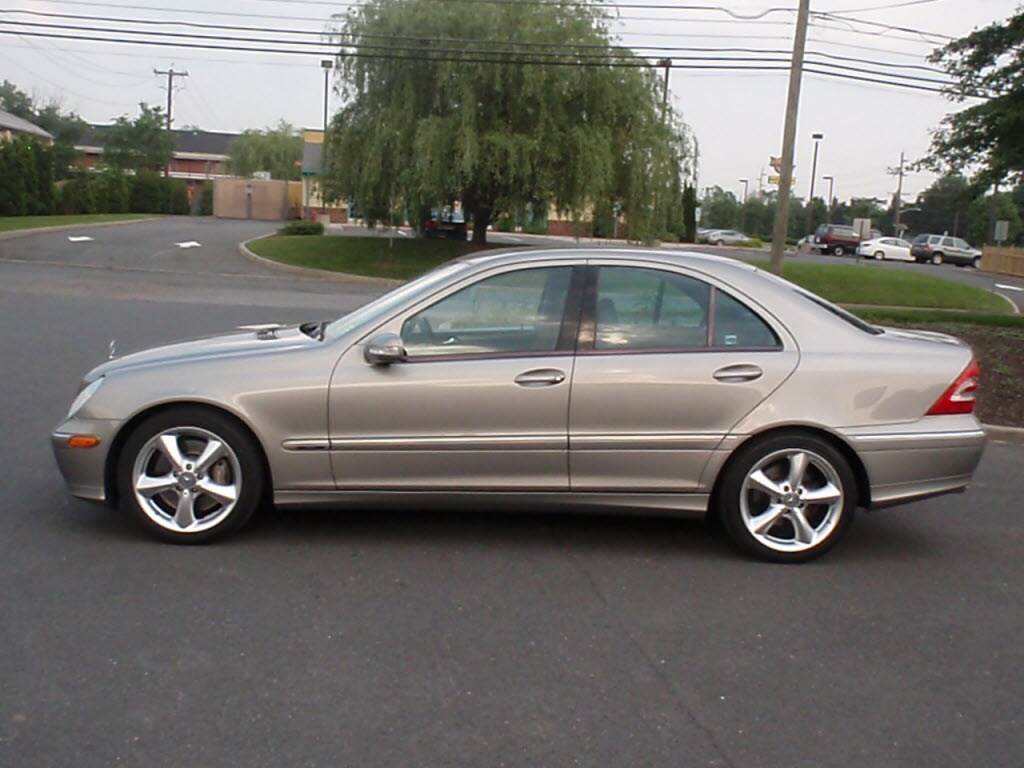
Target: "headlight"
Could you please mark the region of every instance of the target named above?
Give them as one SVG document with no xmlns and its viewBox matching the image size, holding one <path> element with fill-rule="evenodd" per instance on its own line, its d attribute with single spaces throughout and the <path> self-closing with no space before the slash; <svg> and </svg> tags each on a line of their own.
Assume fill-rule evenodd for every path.
<svg viewBox="0 0 1024 768">
<path fill-rule="evenodd" d="M 92 382 L 80 391 L 71 404 L 66 418 L 70 419 L 76 415 L 77 413 L 98 390 L 102 384 L 105 378 L 102 377 Z"/>
</svg>

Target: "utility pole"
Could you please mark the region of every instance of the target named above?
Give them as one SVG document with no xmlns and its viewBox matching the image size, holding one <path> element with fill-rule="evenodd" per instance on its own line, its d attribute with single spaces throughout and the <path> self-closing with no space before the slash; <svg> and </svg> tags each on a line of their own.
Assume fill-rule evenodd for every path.
<svg viewBox="0 0 1024 768">
<path fill-rule="evenodd" d="M 905 152 L 901 152 L 900 161 L 898 172 L 898 187 L 894 203 L 894 218 L 893 229 L 897 236 L 900 236 L 901 220 L 902 189 L 904 174 Z"/>
<path fill-rule="evenodd" d="M 173 90 L 174 80 L 175 77 L 183 78 L 189 76 L 188 71 L 180 72 L 176 72 L 172 67 L 168 70 L 153 70 L 154 74 L 163 76 L 166 75 L 168 79 L 166 88 L 167 92 L 166 123 L 166 129 L 170 132 L 172 123 Z"/>
<path fill-rule="evenodd" d="M 171 68 L 165 71 L 154 69 L 154 74 L 162 76 L 166 75 L 168 79 L 166 88 L 167 92 L 166 125 L 166 130 L 170 133 L 172 124 L 172 114 L 174 83 L 174 77 L 184 78 L 190 74 L 186 71 L 182 72 L 176 72 L 172 64 Z M 169 176 L 169 165 L 164 168 L 164 174 L 165 178 Z"/>
<path fill-rule="evenodd" d="M 784 130 L 782 164 L 780 171 L 777 208 L 773 232 L 771 259 L 772 271 L 778 275 L 782 274 L 783 260 L 788 223 L 788 216 L 792 178 L 796 128 L 809 13 L 809 0 L 800 0 L 794 41 Z"/>
</svg>

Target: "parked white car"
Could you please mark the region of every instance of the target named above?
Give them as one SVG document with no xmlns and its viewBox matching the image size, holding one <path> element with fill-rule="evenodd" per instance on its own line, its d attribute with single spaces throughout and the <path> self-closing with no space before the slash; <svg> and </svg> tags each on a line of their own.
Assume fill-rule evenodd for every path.
<svg viewBox="0 0 1024 768">
<path fill-rule="evenodd" d="M 716 230 L 708 233 L 708 242 L 712 244 L 720 246 L 725 245 L 745 245 L 750 239 L 747 234 L 734 230 Z"/>
<path fill-rule="evenodd" d="M 857 255 L 863 257 L 881 260 L 915 261 L 910 251 L 912 243 L 903 239 L 890 237 L 882 237 L 864 241 L 858 246 Z"/>
</svg>

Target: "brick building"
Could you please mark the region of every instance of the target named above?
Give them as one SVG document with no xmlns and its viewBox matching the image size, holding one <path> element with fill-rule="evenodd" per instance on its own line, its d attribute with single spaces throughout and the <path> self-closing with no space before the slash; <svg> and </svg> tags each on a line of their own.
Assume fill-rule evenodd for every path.
<svg viewBox="0 0 1024 768">
<path fill-rule="evenodd" d="M 239 134 L 204 131 L 196 129 L 176 129 L 172 132 L 177 141 L 168 170 L 170 177 L 185 180 L 190 188 L 199 187 L 214 179 L 227 177 L 228 145 Z M 91 168 L 102 163 L 103 147 L 103 135 L 111 126 L 93 125 L 75 146 L 80 166 Z"/>
</svg>

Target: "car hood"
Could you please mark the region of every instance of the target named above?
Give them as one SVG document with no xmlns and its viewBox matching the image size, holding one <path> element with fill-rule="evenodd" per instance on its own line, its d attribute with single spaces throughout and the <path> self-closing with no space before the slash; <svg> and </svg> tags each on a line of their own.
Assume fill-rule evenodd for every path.
<svg viewBox="0 0 1024 768">
<path fill-rule="evenodd" d="M 90 382 L 102 376 L 138 367 L 174 364 L 212 358 L 221 358 L 281 351 L 290 348 L 306 348 L 323 343 L 301 331 L 298 326 L 275 326 L 253 326 L 259 330 L 248 329 L 234 333 L 211 336 L 150 348 L 112 359 L 96 367 L 86 375 L 85 381 Z"/>
</svg>

